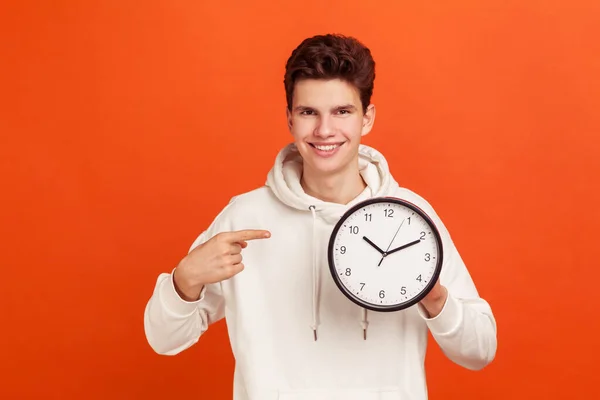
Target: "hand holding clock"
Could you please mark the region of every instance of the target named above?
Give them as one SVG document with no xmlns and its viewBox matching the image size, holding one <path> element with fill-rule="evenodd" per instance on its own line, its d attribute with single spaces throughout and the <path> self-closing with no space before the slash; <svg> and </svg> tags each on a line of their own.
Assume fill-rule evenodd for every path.
<svg viewBox="0 0 600 400">
<path fill-rule="evenodd" d="M 442 310 L 446 302 L 448 296 L 448 292 L 446 288 L 442 285 L 438 279 L 433 287 L 430 291 L 420 302 L 427 312 L 430 318 L 436 317 Z"/>
</svg>

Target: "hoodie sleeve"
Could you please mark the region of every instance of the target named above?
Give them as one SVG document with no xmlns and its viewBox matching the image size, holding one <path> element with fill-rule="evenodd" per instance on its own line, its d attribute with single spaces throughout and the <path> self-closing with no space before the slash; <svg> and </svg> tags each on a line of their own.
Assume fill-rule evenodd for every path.
<svg viewBox="0 0 600 400">
<path fill-rule="evenodd" d="M 444 248 L 444 260 L 440 277 L 440 283 L 448 290 L 448 296 L 441 312 L 431 319 L 421 304 L 417 307 L 420 315 L 425 321 L 433 337 L 445 355 L 453 362 L 468 369 L 475 370 L 481 369 L 488 365 L 495 357 L 497 346 L 497 330 L 495 318 L 488 302 L 480 297 L 473 280 L 468 270 L 442 221 L 429 204 L 423 199 L 417 196 L 419 200 L 418 204 L 433 219 L 441 235 Z"/>
<path fill-rule="evenodd" d="M 220 284 L 211 284 L 204 287 L 198 301 L 189 302 L 182 299 L 175 290 L 173 282 L 173 272 L 160 274 L 157 280 L 153 293 L 146 306 L 144 316 L 144 327 L 147 340 L 152 349 L 158 354 L 167 355 L 175 355 L 187 349 L 196 343 L 208 328 L 212 324 L 218 321 L 224 317 L 224 302 L 221 293 Z"/>
<path fill-rule="evenodd" d="M 221 283 L 217 283 L 205 285 L 198 300 L 190 302 L 182 299 L 176 291 L 173 281 L 173 270 L 169 273 L 163 273 L 159 275 L 152 294 L 146 305 L 144 313 L 144 329 L 147 341 L 151 347 L 156 353 L 164 355 L 175 355 L 187 349 L 196 343 L 212 324 L 225 317 L 225 303 Z M 188 253 L 201 244 L 208 240 L 221 230 L 230 230 L 230 217 L 225 218 L 225 211 L 231 207 L 235 199 L 234 197 L 213 222 L 209 228 L 196 239 L 190 248 Z"/>
<path fill-rule="evenodd" d="M 445 355 L 455 363 L 471 370 L 478 370 L 484 368 L 494 359 L 497 346 L 497 339 L 496 322 L 490 306 L 487 301 L 479 296 L 473 281 L 455 246 L 450 241 L 450 246 L 446 246 L 447 261 L 443 265 L 444 272 L 439 281 L 448 290 L 448 297 L 441 312 L 433 318 L 429 318 L 422 305 L 418 306 L 419 313 L 425 320 L 433 337 Z"/>
</svg>

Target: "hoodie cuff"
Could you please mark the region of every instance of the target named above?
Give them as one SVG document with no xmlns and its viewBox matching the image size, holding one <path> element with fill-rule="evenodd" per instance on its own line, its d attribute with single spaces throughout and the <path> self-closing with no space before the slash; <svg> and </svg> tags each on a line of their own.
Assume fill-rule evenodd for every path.
<svg viewBox="0 0 600 400">
<path fill-rule="evenodd" d="M 199 299 L 194 301 L 187 301 L 181 298 L 177 292 L 173 280 L 173 269 L 168 279 L 163 280 L 160 290 L 160 298 L 163 304 L 169 312 L 175 315 L 184 317 L 193 314 L 197 309 L 198 304 L 204 300 L 207 287 L 206 284 L 201 291 Z"/>
<path fill-rule="evenodd" d="M 446 301 L 441 311 L 437 316 L 430 318 L 425 308 L 419 302 L 418 307 L 419 314 L 426 322 L 433 335 L 449 335 L 458 329 L 463 318 L 463 309 L 461 303 L 449 293 L 448 293 Z"/>
</svg>

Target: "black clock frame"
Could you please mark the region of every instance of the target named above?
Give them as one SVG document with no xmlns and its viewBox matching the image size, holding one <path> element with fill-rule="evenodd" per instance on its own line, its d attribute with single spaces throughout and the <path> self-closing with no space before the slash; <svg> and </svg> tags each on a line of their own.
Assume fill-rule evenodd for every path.
<svg viewBox="0 0 600 400">
<path fill-rule="evenodd" d="M 329 269 L 334 282 L 340 291 L 350 300 L 359 306 L 372 311 L 381 312 L 394 312 L 403 310 L 413 306 L 422 300 L 431 290 L 437 281 L 441 272 L 443 261 L 443 245 L 440 234 L 435 223 L 422 209 L 413 203 L 397 197 L 385 196 L 387 197 L 376 197 L 365 200 L 353 206 L 347 210 L 336 224 L 330 236 L 328 247 L 328 259 Z M 357 297 L 343 285 L 338 275 L 335 267 L 334 254 L 335 238 L 348 217 L 361 208 L 371 205 L 376 203 L 392 203 L 407 207 L 417 213 L 424 219 L 431 229 L 432 234 L 437 243 L 439 251 L 436 262 L 434 273 L 424 290 L 417 296 L 405 302 L 393 305 L 377 306 L 362 300 Z"/>
</svg>

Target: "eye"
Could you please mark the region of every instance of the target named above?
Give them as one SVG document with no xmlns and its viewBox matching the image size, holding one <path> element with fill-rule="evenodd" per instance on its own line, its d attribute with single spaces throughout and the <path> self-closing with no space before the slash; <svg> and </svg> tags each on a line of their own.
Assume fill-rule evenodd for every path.
<svg viewBox="0 0 600 400">
<path fill-rule="evenodd" d="M 302 115 L 313 115 L 314 113 L 314 111 L 312 110 L 304 110 L 299 113 Z"/>
<path fill-rule="evenodd" d="M 339 110 L 339 113 L 342 114 L 349 114 L 350 112 L 350 111 L 346 109 L 343 109 Z"/>
</svg>

